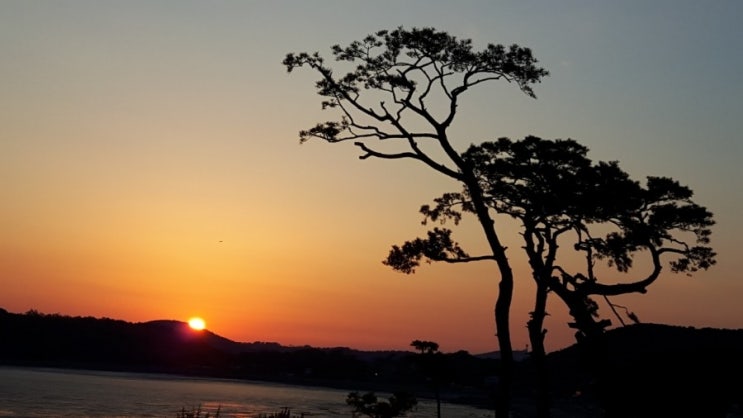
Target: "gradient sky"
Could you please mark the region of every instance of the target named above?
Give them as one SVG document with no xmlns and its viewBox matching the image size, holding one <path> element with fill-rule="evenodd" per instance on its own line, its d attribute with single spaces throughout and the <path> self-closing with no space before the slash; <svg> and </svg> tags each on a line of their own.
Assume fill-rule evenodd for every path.
<svg viewBox="0 0 743 418">
<path fill-rule="evenodd" d="M 382 28 L 431 26 L 482 45 L 496 43 L 528 46 L 551 75 L 535 88 L 538 100 L 530 99 L 508 84 L 489 84 L 471 93 L 460 108 L 456 134 L 457 147 L 500 137 L 572 138 L 589 147 L 593 160 L 616 160 L 637 180 L 649 175 L 671 176 L 695 190 L 695 200 L 716 214 L 712 245 L 719 254 L 717 267 L 690 277 L 665 273 L 646 295 L 615 298 L 645 321 L 700 327 L 743 328 L 743 285 L 738 272 L 743 233 L 740 160 L 743 155 L 743 1 L 423 1 L 52 1 L 2 0 L 0 12 L 0 307 L 13 312 L 36 311 L 139 321 L 204 317 L 210 330 L 236 341 L 275 341 L 287 345 L 344 346 L 366 349 L 407 349 L 414 338 L 438 341 L 443 351 L 496 351 L 493 311 L 498 273 L 494 264 L 425 265 L 409 277 L 380 264 L 391 245 L 425 233 L 417 208 L 442 193 L 459 187 L 413 161 L 359 160 L 352 144 L 299 143 L 297 132 L 334 116 L 321 110 L 314 88 L 315 74 L 305 70 L 288 74 L 280 62 L 287 52 L 318 51 L 328 55 L 330 45 L 359 39 Z M 500 227 L 518 278 L 511 323 L 517 350 L 527 345 L 525 324 L 533 301 L 531 279 L 519 249 L 517 229 L 505 223 Z M 553 302 L 549 308 L 547 346 L 551 351 L 573 343 L 564 308 Z M 483 242 L 472 222 L 465 222 L 458 238 L 474 254 Z"/>
</svg>

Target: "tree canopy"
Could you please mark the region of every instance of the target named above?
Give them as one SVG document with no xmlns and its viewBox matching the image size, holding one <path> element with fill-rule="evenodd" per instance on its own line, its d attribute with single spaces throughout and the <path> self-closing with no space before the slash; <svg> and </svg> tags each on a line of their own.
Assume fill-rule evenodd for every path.
<svg viewBox="0 0 743 418">
<path fill-rule="evenodd" d="M 432 28 L 414 28 L 410 30 L 399 28 L 391 31 L 383 30 L 343 47 L 335 44 L 331 49 L 334 60 L 354 63 L 353 71 L 337 77 L 319 53 L 288 53 L 283 62 L 289 72 L 300 67 L 309 67 L 322 75 L 316 84 L 318 94 L 326 98 L 322 101 L 322 109 L 335 108 L 340 109 L 340 119 L 321 123 L 300 132 L 300 141 L 305 141 L 314 137 L 330 142 L 353 141 L 363 152 L 360 158 L 409 158 L 422 161 L 438 171 L 457 179 L 462 179 L 462 175 L 457 168 L 448 167 L 421 149 L 418 144 L 420 140 L 437 142 L 455 163 L 460 161 L 459 153 L 450 145 L 446 131 L 454 121 L 461 95 L 473 87 L 489 81 L 502 80 L 514 83 L 526 94 L 536 97 L 531 86 L 549 73 L 536 65 L 537 61 L 528 48 L 490 44 L 482 51 L 474 51 L 471 39 L 460 39 Z M 366 139 L 401 140 L 410 147 L 406 152 L 388 153 L 378 151 L 361 141 Z M 443 99 L 448 102 L 442 116 L 435 115 L 431 103 Z M 422 121 L 425 128 L 414 129 L 412 124 Z"/>
<path fill-rule="evenodd" d="M 506 138 L 471 146 L 462 156 L 475 169 L 487 205 L 496 212 L 518 219 L 522 226 L 522 235 L 532 268 L 541 273 L 534 278 L 549 282 L 550 289 L 578 293 L 585 296 L 595 295 L 608 296 L 636 292 L 643 293 L 658 278 L 666 261 L 672 272 L 692 273 L 715 265 L 715 253 L 709 245 L 712 226 L 714 222 L 712 213 L 692 200 L 693 192 L 675 180 L 664 177 L 648 177 L 644 183 L 633 180 L 614 162 L 592 162 L 587 156 L 588 149 L 572 140 L 546 140 L 531 136 L 517 142 Z M 399 271 L 411 274 L 423 259 L 450 262 L 471 261 L 490 258 L 490 255 L 470 256 L 452 237 L 452 229 L 434 226 L 425 237 L 414 239 L 400 246 L 395 245 L 384 262 Z M 458 223 L 466 212 L 474 212 L 467 189 L 460 192 L 447 193 L 435 199 L 433 205 L 423 205 L 420 210 L 426 221 Z M 594 268 L 599 261 L 621 273 L 631 272 L 635 258 L 642 254 L 648 254 L 650 269 L 638 275 L 605 277 L 599 277 Z M 574 271 L 558 259 L 559 242 L 585 259 L 584 270 Z"/>
</svg>

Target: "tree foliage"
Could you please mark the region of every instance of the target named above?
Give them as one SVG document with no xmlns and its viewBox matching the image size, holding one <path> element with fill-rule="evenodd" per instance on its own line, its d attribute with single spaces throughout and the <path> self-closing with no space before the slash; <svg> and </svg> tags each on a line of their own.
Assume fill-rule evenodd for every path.
<svg viewBox="0 0 743 418">
<path fill-rule="evenodd" d="M 435 342 L 431 341 L 421 340 L 415 340 L 411 342 L 411 346 L 417 350 L 421 352 L 421 354 L 434 354 L 438 352 L 439 348 L 439 344 Z"/>
<path fill-rule="evenodd" d="M 322 102 L 323 109 L 340 108 L 341 119 L 321 123 L 299 133 L 302 142 L 314 137 L 331 142 L 372 139 L 385 140 L 402 140 L 410 146 L 409 151 L 387 154 L 367 147 L 364 142 L 355 142 L 363 151 L 361 157 L 410 158 L 422 161 L 441 172 L 455 178 L 462 178 L 456 169 L 448 168 L 420 149 L 417 140 L 436 141 L 447 151 L 447 155 L 459 160 L 458 153 L 447 143 L 446 130 L 454 120 L 461 96 L 472 87 L 488 81 L 501 80 L 515 83 L 526 94 L 535 97 L 531 86 L 549 73 L 538 65 L 529 48 L 489 44 L 483 51 L 475 51 L 469 39 L 460 39 L 432 28 L 397 29 L 392 31 L 383 30 L 343 47 L 336 45 L 331 48 L 335 60 L 354 64 L 353 70 L 337 77 L 319 53 L 288 53 L 283 62 L 289 72 L 300 67 L 309 67 L 322 75 L 315 85 L 319 94 L 325 98 Z M 443 98 L 448 102 L 445 113 L 437 118 L 430 103 Z M 406 121 L 406 116 L 423 122 L 429 130 L 413 130 Z M 372 100 L 364 101 L 363 92 L 371 93 Z M 381 94 L 384 99 L 374 102 L 378 95 L 369 91 Z"/>
<path fill-rule="evenodd" d="M 568 300 L 580 300 L 596 313 L 587 298 L 592 295 L 609 296 L 635 292 L 644 293 L 649 285 L 657 280 L 666 263 L 672 272 L 693 273 L 715 265 L 715 252 L 709 247 L 713 214 L 692 200 L 693 192 L 675 180 L 664 177 L 648 177 L 644 183 L 633 180 L 614 162 L 592 162 L 587 156 L 588 149 L 572 140 L 546 140 L 531 136 L 517 142 L 506 138 L 471 146 L 464 154 L 464 158 L 475 170 L 487 205 L 498 213 L 520 220 L 526 252 L 536 280 Z M 468 255 L 453 238 L 451 229 L 437 227 L 430 231 L 427 238 L 418 238 L 391 249 L 385 263 L 402 272 L 412 273 L 422 259 L 433 261 L 464 261 L 478 258 Z M 420 210 L 427 221 L 460 221 L 463 213 L 474 212 L 467 189 L 456 193 L 447 193 L 434 200 L 434 205 L 423 205 Z M 635 275 L 600 277 L 594 268 L 600 261 L 622 273 L 632 273 L 634 260 L 642 254 L 648 255 L 650 269 Z M 569 252 L 558 260 L 559 243 L 585 258 L 584 268 L 575 272 L 559 261 L 571 260 Z"/>
</svg>

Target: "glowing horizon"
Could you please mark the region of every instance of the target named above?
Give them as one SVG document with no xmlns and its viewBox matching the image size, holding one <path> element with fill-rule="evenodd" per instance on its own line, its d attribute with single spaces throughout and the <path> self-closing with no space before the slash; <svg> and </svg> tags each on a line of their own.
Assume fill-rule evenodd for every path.
<svg viewBox="0 0 743 418">
<path fill-rule="evenodd" d="M 413 339 L 437 341 L 443 351 L 497 351 L 493 315 L 499 273 L 493 264 L 423 265 L 414 276 L 395 273 L 381 263 L 391 246 L 426 233 L 418 209 L 442 193 L 459 190 L 459 186 L 414 162 L 360 160 L 353 144 L 298 143 L 298 132 L 333 116 L 322 111 L 314 87 L 315 76 L 307 72 L 287 73 L 281 62 L 287 52 L 318 51 L 327 55 L 332 45 L 350 42 L 382 28 L 433 26 L 484 47 L 487 42 L 528 46 L 551 75 L 534 87 L 538 100 L 530 99 L 506 82 L 472 90 L 462 101 L 453 131 L 457 148 L 499 137 L 571 138 L 589 147 L 592 160 L 615 160 L 637 180 L 649 175 L 670 176 L 695 191 L 695 201 L 713 211 L 717 224 L 711 237 L 719 265 L 689 277 L 664 272 L 647 294 L 611 299 L 635 312 L 642 321 L 700 327 L 743 328 L 742 284 L 735 261 L 742 234 L 739 160 L 743 154 L 739 110 L 743 97 L 740 54 L 733 54 L 743 33 L 738 21 L 743 5 L 724 3 L 708 7 L 692 2 L 660 1 L 638 8 L 624 4 L 528 5 L 515 1 L 470 4 L 402 2 L 388 5 L 319 3 L 185 3 L 172 1 L 111 4 L 71 0 L 63 3 L 12 1 L 0 3 L 1 64 L 0 135 L 0 309 L 123 319 L 132 322 L 200 316 L 209 320 L 209 330 L 236 341 L 271 341 L 286 345 L 345 346 L 362 349 L 407 348 Z M 532 309 L 534 289 L 515 224 L 497 219 L 517 279 L 510 326 L 515 350 L 527 347 L 526 322 Z M 566 310 L 551 297 L 546 345 L 551 352 L 575 342 Z M 484 246 L 476 224 L 467 219 L 455 232 L 472 255 Z M 602 314 L 620 325 L 600 299 Z M 331 8 L 337 16 L 325 26 Z"/>
</svg>

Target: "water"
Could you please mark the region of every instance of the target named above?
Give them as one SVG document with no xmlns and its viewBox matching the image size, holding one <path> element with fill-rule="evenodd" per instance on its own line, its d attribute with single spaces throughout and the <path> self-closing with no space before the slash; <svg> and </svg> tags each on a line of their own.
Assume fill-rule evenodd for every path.
<svg viewBox="0 0 743 418">
<path fill-rule="evenodd" d="M 288 406 L 293 414 L 320 417 L 351 416 L 351 410 L 344 402 L 349 391 L 332 389 L 219 379 L 184 378 L 168 375 L 125 373 L 71 370 L 0 367 L 0 417 L 109 417 L 113 418 L 134 417 L 176 417 L 184 408 L 188 412 L 200 406 L 203 413 L 209 412 L 213 416 L 220 407 L 220 417 L 252 418 L 262 414 L 275 413 Z M 492 412 L 462 405 L 442 404 L 442 416 L 449 418 L 469 418 L 492 417 Z M 420 399 L 418 409 L 407 416 L 420 418 L 436 416 L 435 402 Z"/>
</svg>

